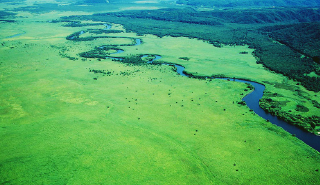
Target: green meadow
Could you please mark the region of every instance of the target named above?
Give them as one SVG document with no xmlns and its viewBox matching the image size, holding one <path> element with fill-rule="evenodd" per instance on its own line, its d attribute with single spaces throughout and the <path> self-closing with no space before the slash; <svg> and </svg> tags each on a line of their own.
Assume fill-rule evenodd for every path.
<svg viewBox="0 0 320 185">
<path fill-rule="evenodd" d="M 138 46 L 129 46 L 121 47 L 125 52 L 112 56 L 124 57 L 129 54 L 138 55 L 147 54 L 160 55 L 163 62 L 183 65 L 187 73 L 197 76 L 222 76 L 249 80 L 258 82 L 266 86 L 266 90 L 264 99 L 271 98 L 276 102 L 280 102 L 281 106 L 277 105 L 278 109 L 285 112 L 289 112 L 293 115 L 301 115 L 305 117 L 310 117 L 319 115 L 319 108 L 314 106 L 312 102 L 320 102 L 320 97 L 317 92 L 309 91 L 295 81 L 291 80 L 287 77 L 270 71 L 265 69 L 262 64 L 257 64 L 256 59 L 251 53 L 255 51 L 245 46 L 234 46 L 224 45 L 220 48 L 216 47 L 204 41 L 197 39 L 191 39 L 183 37 L 164 37 L 160 38 L 156 36 L 150 35 L 138 36 L 134 33 L 114 33 L 107 36 L 112 37 L 120 37 L 118 38 L 110 38 L 120 44 L 125 44 L 120 41 L 125 38 L 138 38 L 142 39 L 143 44 Z M 94 40 L 95 46 L 100 46 L 106 43 L 113 43 L 104 38 Z M 309 111 L 303 112 L 296 110 L 297 105 L 304 105 Z M 121 30 L 121 25 L 113 25 L 116 29 Z M 77 53 L 70 53 L 70 55 L 76 57 Z M 103 34 L 93 35 L 89 36 L 104 36 Z M 183 60 L 185 56 L 189 60 Z M 84 33 L 81 37 L 85 37 Z M 105 43 L 101 43 L 105 39 Z M 278 96 L 274 96 L 275 92 Z"/>
<path fill-rule="evenodd" d="M 251 54 L 254 51 L 246 46 L 225 46 L 218 48 L 201 40 L 182 37 L 165 37 L 161 38 L 151 35 L 138 36 L 134 33 L 129 33 L 120 25 L 113 24 L 112 29 L 123 30 L 123 33 L 103 34 L 110 37 L 78 42 L 65 39 L 72 33 L 87 29 L 102 29 L 102 26 L 72 27 L 63 27 L 64 23 L 51 23 L 47 21 L 72 13 L 59 11 L 43 14 L 32 14 L 20 13 L 15 23 L 1 22 L 0 45 L 0 184 L 319 184 L 320 156 L 318 152 L 282 129 L 262 119 L 245 106 L 237 104 L 249 91 L 246 84 L 222 80 L 202 80 L 184 77 L 177 74 L 171 66 L 163 65 L 129 65 L 109 59 L 81 58 L 78 53 L 89 51 L 102 45 L 113 45 L 132 44 L 132 38 L 140 38 L 143 44 L 136 46 L 118 46 L 125 51 L 114 56 L 123 57 L 131 55 L 162 55 L 161 61 L 168 63 L 176 63 L 185 66 L 187 72 L 202 76 L 221 75 L 252 80 L 265 84 L 269 94 L 276 92 L 285 96 L 276 97 L 287 102 L 283 109 L 294 110 L 295 102 L 303 102 L 303 97 L 291 91 L 290 87 L 299 88 L 300 95 L 320 100 L 316 93 L 308 91 L 300 86 L 294 86 L 295 82 L 283 76 L 264 69 Z M 307 114 L 317 114 L 316 109 L 311 108 Z M 16 37 L 6 38 L 18 33 L 26 33 Z M 94 73 L 93 70 L 105 71 L 105 73 Z M 80 37 L 95 36 L 86 33 Z M 270 84 L 282 84 L 281 88 Z M 190 58 L 185 60 L 180 57 Z"/>
</svg>

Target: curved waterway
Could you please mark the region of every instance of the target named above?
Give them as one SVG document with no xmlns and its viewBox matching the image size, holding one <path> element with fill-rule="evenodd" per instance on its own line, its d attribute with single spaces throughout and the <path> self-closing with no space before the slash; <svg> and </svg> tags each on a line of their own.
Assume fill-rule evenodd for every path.
<svg viewBox="0 0 320 185">
<path fill-rule="evenodd" d="M 206 77 L 209 78 L 216 79 L 233 81 L 238 82 L 250 84 L 254 87 L 254 90 L 243 98 L 242 100 L 246 102 L 246 105 L 258 115 L 264 119 L 269 121 L 274 124 L 282 128 L 286 131 L 294 135 L 301 140 L 319 152 L 320 152 L 320 137 L 308 132 L 301 129 L 284 121 L 273 115 L 263 110 L 259 105 L 259 100 L 262 98 L 264 90 L 265 90 L 265 86 L 256 82 L 231 78 L 218 78 Z M 188 77 L 192 77 L 192 76 L 185 73 L 184 74 L 185 67 L 181 66 L 182 65 L 175 64 L 163 63 L 163 65 L 171 65 L 175 67 L 176 71 L 179 75 Z M 152 63 L 153 61 L 161 59 L 161 56 L 158 55 L 154 55 L 154 59 L 151 60 L 146 63 Z M 140 58 L 148 57 L 150 55 L 144 55 Z M 140 45 L 141 41 L 140 42 L 136 42 L 136 45 Z M 123 52 L 123 50 L 119 51 L 121 50 L 118 51 Z M 114 53 L 115 54 L 118 52 Z"/>
<path fill-rule="evenodd" d="M 247 106 L 252 110 L 258 115 L 266 120 L 267 120 L 276 125 L 281 127 L 288 132 L 294 135 L 301 140 L 313 148 L 320 152 L 320 137 L 308 132 L 301 129 L 284 121 L 273 115 L 263 110 L 259 105 L 259 101 L 263 95 L 265 87 L 264 85 L 254 82 L 245 80 L 226 78 L 214 78 L 217 79 L 227 80 L 250 84 L 254 87 L 254 91 L 245 96 L 242 100 L 246 102 Z M 183 66 L 176 64 L 172 64 L 164 63 L 164 65 L 171 65 L 176 67 L 176 72 L 182 76 L 191 77 L 191 75 L 184 73 L 185 68 Z M 162 57 L 158 55 L 154 55 L 154 58 L 146 63 L 152 63 L 152 62 L 161 58 Z M 131 46 L 137 46 L 141 44 L 141 39 L 135 38 L 135 43 Z M 116 52 L 109 54 L 112 55 L 118 54 L 124 52 L 123 50 L 117 50 Z M 123 59 L 120 57 L 112 57 L 108 57 L 109 58 L 121 61 Z M 111 29 L 112 25 L 108 24 L 103 24 L 106 26 L 105 30 Z M 81 31 L 79 34 L 80 35 L 86 32 L 85 31 Z M 142 58 L 151 55 L 143 55 Z M 19 36 L 19 34 L 11 36 Z M 211 76 L 206 78 L 212 78 Z"/>
<path fill-rule="evenodd" d="M 313 134 L 309 132 L 303 130 L 280 119 L 276 116 L 270 114 L 262 109 L 259 105 L 259 101 L 262 97 L 265 86 L 256 82 L 231 78 L 214 78 L 217 79 L 226 80 L 238 82 L 251 84 L 254 88 L 254 90 L 243 98 L 242 100 L 246 102 L 247 106 L 252 110 L 258 115 L 264 119 L 269 121 L 274 124 L 282 128 L 288 132 L 294 135 L 301 140 L 319 152 L 320 152 L 320 137 Z M 162 65 L 171 65 L 175 67 L 178 74 L 182 76 L 191 77 L 191 75 L 184 73 L 185 67 L 177 64 L 171 64 L 165 63 Z M 153 61 L 161 59 L 161 56 L 157 55 L 154 55 L 154 59 L 146 63 L 152 63 Z M 135 39 L 136 43 L 132 46 L 137 46 L 141 44 L 141 39 Z M 118 50 L 114 53 L 111 53 L 112 55 L 124 52 L 124 50 Z M 110 29 L 111 25 L 105 23 L 106 29 Z M 122 60 L 122 58 L 110 57 L 106 57 L 118 60 Z M 142 58 L 146 57 L 150 55 L 144 55 L 140 57 Z M 212 78 L 211 76 L 206 78 Z"/>
</svg>

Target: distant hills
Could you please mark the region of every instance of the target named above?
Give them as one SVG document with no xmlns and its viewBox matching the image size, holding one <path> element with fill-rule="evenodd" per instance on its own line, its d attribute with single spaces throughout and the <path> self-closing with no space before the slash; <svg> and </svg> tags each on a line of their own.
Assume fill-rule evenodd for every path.
<svg viewBox="0 0 320 185">
<path fill-rule="evenodd" d="M 224 7 L 228 8 L 237 7 L 244 7 L 242 8 L 251 7 L 320 7 L 320 0 L 156 0 L 159 2 L 163 1 L 170 2 L 176 2 L 176 4 L 185 5 L 197 6 L 212 7 L 219 7 L 223 8 Z M 56 0 L 56 2 L 62 2 L 60 3 L 66 2 L 78 4 L 89 4 L 110 3 L 132 3 L 136 1 L 143 1 L 141 0 Z M 27 0 L 0 0 L 0 3 L 11 2 L 16 2 L 14 3 L 23 2 Z M 42 0 L 33 2 L 37 3 L 51 3 L 54 1 L 48 0 Z"/>
<path fill-rule="evenodd" d="M 137 0 L 78 0 L 78 1 L 86 4 L 90 4 L 103 3 L 131 3 Z"/>
<path fill-rule="evenodd" d="M 178 0 L 176 4 L 182 4 L 198 6 L 217 7 L 274 7 L 272 6 L 279 7 L 309 7 L 320 6 L 320 1 L 318 0 Z"/>
</svg>

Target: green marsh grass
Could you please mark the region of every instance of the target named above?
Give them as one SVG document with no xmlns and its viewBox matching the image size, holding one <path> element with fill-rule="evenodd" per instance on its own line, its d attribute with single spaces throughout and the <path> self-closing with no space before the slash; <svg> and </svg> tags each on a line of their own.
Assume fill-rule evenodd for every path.
<svg viewBox="0 0 320 185">
<path fill-rule="evenodd" d="M 244 91 L 247 85 L 239 83 L 220 80 L 206 81 L 179 76 L 170 66 L 152 65 L 132 66 L 109 60 L 88 59 L 83 61 L 76 55 L 100 45 L 102 41 L 82 42 L 65 41 L 66 36 L 78 30 L 44 22 L 35 22 L 30 18 L 21 23 L 17 23 L 17 27 L 26 31 L 25 35 L 9 39 L 1 38 L 5 45 L 0 45 L 0 106 L 0 182 L 11 184 L 285 184 L 319 184 L 319 153 L 284 131 L 254 114 L 246 107 L 237 104 L 248 91 Z M 183 64 L 189 72 L 208 75 L 219 73 L 240 77 L 255 78 L 259 82 L 269 75 L 268 80 L 279 81 L 278 76 L 265 71 L 261 66 L 255 64 L 251 55 L 239 55 L 240 51 L 251 51 L 245 47 L 227 47 L 217 50 L 210 45 L 198 40 L 183 38 L 159 38 L 149 35 L 141 38 L 144 43 L 139 46 L 121 47 L 126 51 L 119 56 L 131 54 L 157 54 L 162 56 L 162 61 Z M 238 64 L 238 66 L 226 69 L 213 61 Z M 91 69 L 112 71 L 111 76 L 89 72 Z M 60 56 L 59 51 L 66 48 L 65 54 L 80 59 L 74 61 Z M 133 32 L 114 35 L 138 38 Z M 178 59 L 181 57 L 190 57 L 189 61 Z M 1 29 L 11 29 L 11 25 L 7 25 Z M 191 43 L 195 48 L 185 49 Z M 41 25 L 41 31 L 33 28 Z M 263 77 L 253 76 L 260 73 Z M 199 65 L 201 61 L 205 61 L 204 65 Z"/>
</svg>

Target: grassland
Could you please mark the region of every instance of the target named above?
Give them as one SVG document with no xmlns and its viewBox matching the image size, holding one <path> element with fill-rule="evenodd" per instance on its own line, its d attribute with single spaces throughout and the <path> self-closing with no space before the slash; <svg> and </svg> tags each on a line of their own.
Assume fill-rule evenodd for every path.
<svg viewBox="0 0 320 185">
<path fill-rule="evenodd" d="M 0 56 L 0 182 L 4 184 L 285 184 L 319 184 L 320 154 L 288 133 L 255 115 L 247 107 L 235 104 L 247 93 L 245 84 L 216 80 L 210 81 L 186 78 L 176 74 L 170 66 L 152 65 L 131 66 L 107 59 L 103 60 L 79 58 L 78 53 L 88 51 L 101 44 L 116 43 L 121 44 L 131 39 L 116 38 L 104 41 L 98 39 L 86 42 L 75 42 L 64 39 L 69 35 L 82 29 L 70 27 L 63 27 L 61 23 L 54 24 L 47 22 L 50 18 L 64 15 L 60 11 L 42 15 L 28 15 L 29 18 L 20 18 L 16 23 L 1 23 L 1 31 Z M 131 54 L 157 54 L 162 56 L 162 61 L 183 64 L 188 72 L 203 75 L 220 74 L 275 83 L 285 82 L 290 88 L 294 82 L 280 75 L 267 71 L 260 65 L 256 64 L 253 56 L 249 54 L 238 54 L 244 51 L 253 52 L 245 46 L 216 48 L 205 42 L 195 39 L 166 37 L 160 38 L 151 35 L 139 36 L 133 33 L 116 33 L 108 36 L 135 38 L 141 38 L 144 43 L 138 46 L 120 47 L 126 51 L 118 56 L 125 56 Z M 14 26 L 19 34 L 21 30 L 27 33 L 18 37 L 6 38 Z M 106 70 L 108 75 L 90 72 L 90 70 Z M 314 96 L 299 86 L 299 90 L 309 97 Z M 287 94 L 287 88 L 276 88 L 277 92 Z M 267 90 L 272 91 L 277 87 L 267 84 Z M 178 59 L 182 57 L 188 57 L 189 61 Z M 296 101 L 300 101 L 296 95 L 292 94 Z M 121 25 L 115 25 L 116 29 L 121 29 Z M 73 57 L 79 59 L 69 60 Z"/>
</svg>

